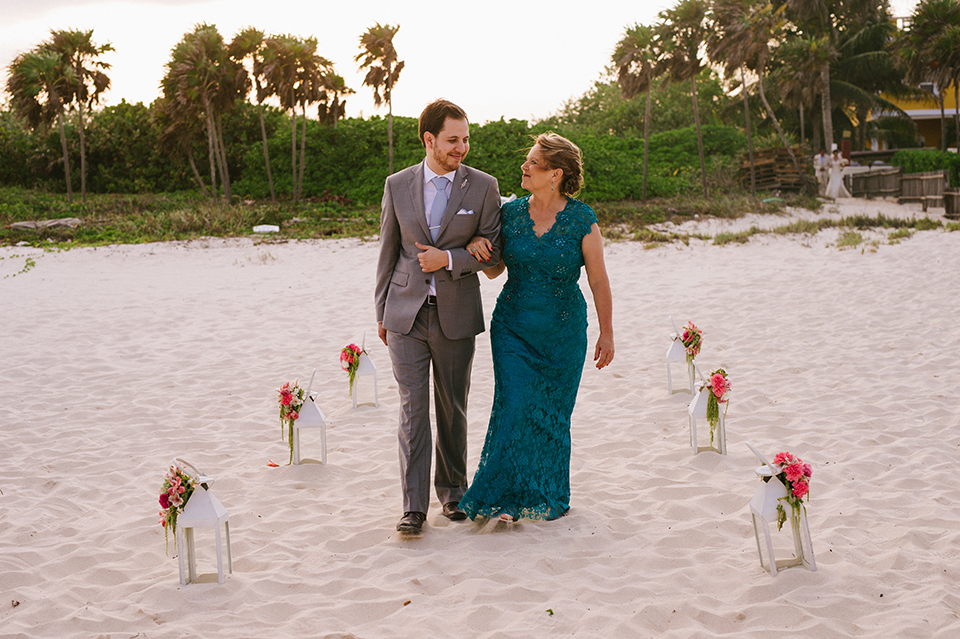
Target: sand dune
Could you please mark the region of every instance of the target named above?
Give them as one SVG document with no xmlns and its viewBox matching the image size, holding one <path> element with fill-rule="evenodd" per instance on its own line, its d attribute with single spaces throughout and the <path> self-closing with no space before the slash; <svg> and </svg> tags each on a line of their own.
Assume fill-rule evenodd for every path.
<svg viewBox="0 0 960 639">
<path fill-rule="evenodd" d="M 368 639 L 406 637 L 955 637 L 960 635 L 960 493 L 954 472 L 960 453 L 960 412 L 952 382 L 960 377 L 959 234 L 930 229 L 890 244 L 887 231 L 863 232 L 865 244 L 841 251 L 835 229 L 812 236 L 757 235 L 743 245 L 715 246 L 700 240 L 646 250 L 637 243 L 609 243 L 605 252 L 615 298 L 616 361 L 601 373 L 587 365 L 573 422 L 572 511 L 560 521 L 503 525 L 447 522 L 434 502 L 422 538 L 403 539 L 393 530 L 401 509 L 395 432 L 398 401 L 385 347 L 376 340 L 372 295 L 377 243 L 356 240 L 284 242 L 215 240 L 42 252 L 31 248 L 0 247 L 0 585 L 0 637 L 319 637 Z M 814 465 L 808 516 L 819 570 L 789 569 L 772 578 L 759 564 L 747 505 L 757 484 L 748 440 L 768 455 L 787 449 Z M 213 491 L 230 512 L 235 572 L 218 586 L 211 533 L 197 532 L 201 583 L 180 587 L 174 545 L 166 556 L 156 499 L 164 471 L 179 456 L 215 477 Z M 728 455 L 691 454 L 686 417 L 687 396 L 667 394 L 664 362 L 672 315 L 679 324 L 691 319 L 705 331 L 700 368 L 726 367 L 733 386 L 727 421 Z M 308 463 L 287 467 L 274 390 L 284 381 L 307 380 L 315 367 L 320 406 L 329 414 L 328 465 L 320 466 L 319 434 L 305 431 L 300 444 Z M 826 215 L 924 216 L 917 207 L 845 199 L 817 214 L 791 210 L 787 216 L 687 222 L 680 232 L 714 234 Z M 476 468 L 493 394 L 489 339 L 479 337 L 470 402 L 470 473 Z M 365 333 L 368 353 L 379 368 L 379 408 L 363 386 L 360 407 L 352 408 L 338 350 Z M 482 290 L 488 318 L 503 282 L 484 281 Z"/>
</svg>

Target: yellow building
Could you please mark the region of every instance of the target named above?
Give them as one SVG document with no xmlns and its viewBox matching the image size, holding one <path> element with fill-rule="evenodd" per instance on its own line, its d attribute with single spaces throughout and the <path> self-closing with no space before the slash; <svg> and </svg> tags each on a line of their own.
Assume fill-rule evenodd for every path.
<svg viewBox="0 0 960 639">
<path fill-rule="evenodd" d="M 917 126 L 919 134 L 926 148 L 941 149 L 941 114 L 939 102 L 939 92 L 933 84 L 925 84 L 920 87 L 934 93 L 929 98 L 918 100 L 905 100 L 884 95 L 884 98 L 903 109 Z M 954 88 L 951 83 L 944 92 L 944 116 L 951 121 L 955 116 L 956 102 Z M 954 140 L 947 139 L 948 148 L 956 145 L 955 137 Z"/>
</svg>

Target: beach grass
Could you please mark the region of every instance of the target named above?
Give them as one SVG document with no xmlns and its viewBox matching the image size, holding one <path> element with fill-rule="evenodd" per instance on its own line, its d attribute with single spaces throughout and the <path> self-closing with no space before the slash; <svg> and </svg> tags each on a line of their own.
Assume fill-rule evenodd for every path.
<svg viewBox="0 0 960 639">
<path fill-rule="evenodd" d="M 299 202 L 246 200 L 227 205 L 191 192 L 132 194 L 88 194 L 86 201 L 69 203 L 65 195 L 13 187 L 0 187 L 0 245 L 24 245 L 62 248 L 194 239 L 202 237 L 257 237 L 264 241 L 321 238 L 375 238 L 379 232 L 379 207 L 357 205 L 337 199 L 308 198 Z M 744 231 L 711 235 L 667 231 L 653 227 L 666 222 L 675 224 L 709 218 L 736 219 L 748 214 L 783 214 L 788 206 L 817 211 L 824 203 L 815 197 L 787 194 L 780 196 L 766 194 L 755 197 L 740 193 L 722 193 L 711 197 L 681 196 L 641 201 L 593 202 L 604 238 L 614 241 L 635 241 L 651 247 L 697 239 L 720 245 L 744 243 L 757 234 L 815 234 L 827 228 L 860 230 L 878 228 L 898 230 L 888 238 L 895 242 L 909 237 L 910 232 L 943 228 L 951 232 L 960 228 L 957 223 L 943 224 L 940 220 L 858 215 L 841 218 L 806 219 L 765 230 L 754 226 Z M 15 222 L 52 220 L 75 217 L 80 224 L 36 229 L 11 228 Z M 253 227 L 263 225 L 280 227 L 277 233 L 254 234 Z M 858 245 L 853 234 L 841 234 L 839 247 Z"/>
</svg>

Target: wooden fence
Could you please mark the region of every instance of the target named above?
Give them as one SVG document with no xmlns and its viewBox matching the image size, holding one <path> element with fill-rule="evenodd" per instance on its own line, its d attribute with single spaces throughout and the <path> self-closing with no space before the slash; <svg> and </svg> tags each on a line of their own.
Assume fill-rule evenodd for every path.
<svg viewBox="0 0 960 639">
<path fill-rule="evenodd" d="M 844 177 L 849 177 L 848 189 L 853 197 L 862 197 L 870 199 L 877 197 L 896 197 L 901 195 L 901 188 L 902 168 L 897 167 L 892 169 L 888 168 L 860 173 L 855 173 Z"/>
<path fill-rule="evenodd" d="M 921 202 L 922 209 L 925 213 L 928 207 L 939 208 L 944 208 L 944 191 L 949 187 L 949 176 L 947 170 L 927 172 L 903 175 L 901 181 L 901 193 L 899 197 L 899 203 L 912 202 Z"/>
</svg>

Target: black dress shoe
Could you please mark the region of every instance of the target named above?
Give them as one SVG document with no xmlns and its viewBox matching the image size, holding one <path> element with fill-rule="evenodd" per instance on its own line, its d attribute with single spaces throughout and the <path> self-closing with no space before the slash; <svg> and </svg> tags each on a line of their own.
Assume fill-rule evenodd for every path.
<svg viewBox="0 0 960 639">
<path fill-rule="evenodd" d="M 467 516 L 465 512 L 459 508 L 459 502 L 455 502 L 451 501 L 444 504 L 442 514 L 450 520 L 453 521 L 463 521 Z"/>
<path fill-rule="evenodd" d="M 421 512 L 405 512 L 397 526 L 397 531 L 410 534 L 419 534 L 422 530 L 423 524 L 426 518 L 426 514 Z"/>
</svg>

